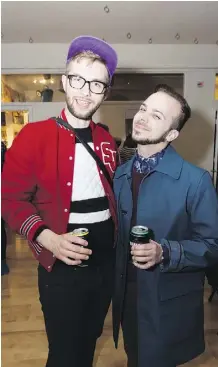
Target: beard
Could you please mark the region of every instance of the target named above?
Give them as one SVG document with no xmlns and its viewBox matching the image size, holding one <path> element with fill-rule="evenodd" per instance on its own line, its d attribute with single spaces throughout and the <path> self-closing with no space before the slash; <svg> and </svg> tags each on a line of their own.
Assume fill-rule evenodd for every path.
<svg viewBox="0 0 218 367">
<path fill-rule="evenodd" d="M 66 96 L 66 104 L 69 111 L 73 116 L 81 120 L 83 120 L 87 121 L 92 119 L 92 117 L 94 114 L 98 109 L 101 104 L 101 102 L 100 102 L 95 106 L 87 111 L 81 112 L 76 111 L 76 110 L 73 105 L 73 103 L 70 103 L 69 97 L 68 99 Z"/>
<path fill-rule="evenodd" d="M 140 145 L 154 145 L 167 142 L 166 141 L 166 138 L 170 130 L 161 135 L 161 136 L 154 139 L 144 139 L 140 138 L 140 136 L 137 137 L 137 134 L 132 133 L 132 138 L 134 142 Z"/>
</svg>

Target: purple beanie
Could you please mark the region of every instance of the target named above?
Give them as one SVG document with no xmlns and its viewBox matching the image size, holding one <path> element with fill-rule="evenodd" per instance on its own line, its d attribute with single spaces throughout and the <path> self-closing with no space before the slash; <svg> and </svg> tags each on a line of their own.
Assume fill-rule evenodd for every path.
<svg viewBox="0 0 218 367">
<path fill-rule="evenodd" d="M 75 55 L 84 51 L 91 51 L 96 54 L 100 56 L 104 61 L 107 67 L 110 76 L 110 80 L 111 80 L 117 66 L 117 55 L 115 51 L 109 44 L 102 40 L 98 38 L 89 36 L 81 36 L 76 38 L 75 38 L 72 42 L 69 48 L 67 59 L 67 62 Z"/>
</svg>

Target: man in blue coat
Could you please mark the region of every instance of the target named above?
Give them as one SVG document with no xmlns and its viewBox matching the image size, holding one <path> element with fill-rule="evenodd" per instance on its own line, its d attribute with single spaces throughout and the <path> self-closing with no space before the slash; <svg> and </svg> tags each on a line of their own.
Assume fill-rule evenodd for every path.
<svg viewBox="0 0 218 367">
<path fill-rule="evenodd" d="M 176 139 L 191 114 L 191 110 L 184 98 L 165 84 L 157 87 L 155 92 L 142 104 L 133 121 L 133 139 L 138 143 L 138 151 L 132 159 L 117 169 L 114 181 L 114 185 L 117 202 L 119 222 L 115 288 L 113 303 L 113 316 L 115 345 L 117 346 L 120 324 L 122 325 L 125 349 L 128 359 L 128 367 L 174 367 L 189 361 L 204 351 L 204 314 L 203 301 L 205 268 L 218 260 L 218 207 L 217 196 L 208 172 L 187 162 L 169 144 Z M 154 230 L 155 240 L 145 244 L 132 246 L 130 251 L 129 234 L 133 225 L 142 225 Z"/>
</svg>

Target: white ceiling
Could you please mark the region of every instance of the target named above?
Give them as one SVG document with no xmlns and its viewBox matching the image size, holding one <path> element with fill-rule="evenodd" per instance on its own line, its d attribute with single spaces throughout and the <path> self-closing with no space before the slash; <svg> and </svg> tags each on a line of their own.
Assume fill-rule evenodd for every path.
<svg viewBox="0 0 218 367">
<path fill-rule="evenodd" d="M 139 44 L 147 43 L 151 37 L 154 44 L 171 44 L 176 43 L 189 44 L 193 43 L 196 37 L 200 44 L 213 44 L 218 43 L 218 2 L 203 1 L 201 2 L 197 1 L 191 2 L 187 1 L 163 1 L 159 2 L 153 1 L 114 1 L 69 1 L 1 1 L 2 11 L 1 17 L 2 27 L 2 42 L 11 43 L 21 42 L 26 43 L 31 37 L 35 43 L 69 43 L 74 37 L 85 34 L 96 36 L 102 38 L 111 43 L 132 43 Z M 103 8 L 107 5 L 110 11 L 106 13 Z M 178 32 L 181 38 L 178 41 L 175 37 Z M 131 39 L 126 38 L 129 31 L 131 34 Z"/>
</svg>

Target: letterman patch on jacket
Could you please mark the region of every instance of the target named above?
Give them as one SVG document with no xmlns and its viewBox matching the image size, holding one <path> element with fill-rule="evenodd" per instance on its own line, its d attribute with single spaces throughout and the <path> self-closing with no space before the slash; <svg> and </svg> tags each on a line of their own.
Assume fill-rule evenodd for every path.
<svg viewBox="0 0 218 367">
<path fill-rule="evenodd" d="M 116 168 L 116 151 L 109 148 L 110 147 L 110 143 L 108 142 L 102 142 L 101 145 L 101 150 L 102 154 L 103 162 L 107 167 L 108 165 L 112 173 L 114 173 Z"/>
</svg>

